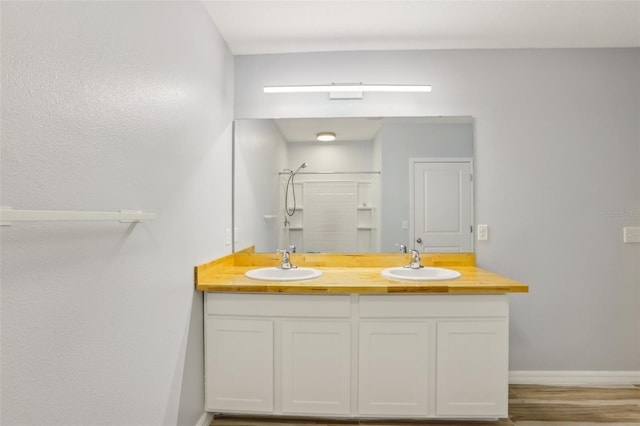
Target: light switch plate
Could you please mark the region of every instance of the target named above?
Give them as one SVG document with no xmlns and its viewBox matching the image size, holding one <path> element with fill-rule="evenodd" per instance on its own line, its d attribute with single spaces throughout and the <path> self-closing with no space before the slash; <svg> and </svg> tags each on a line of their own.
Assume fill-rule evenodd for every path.
<svg viewBox="0 0 640 426">
<path fill-rule="evenodd" d="M 489 236 L 489 232 L 488 225 L 486 224 L 479 224 L 477 228 L 477 237 L 478 241 L 487 241 Z"/>
<path fill-rule="evenodd" d="M 640 227 L 624 227 L 623 230 L 623 242 L 626 243 L 640 243 Z"/>
</svg>

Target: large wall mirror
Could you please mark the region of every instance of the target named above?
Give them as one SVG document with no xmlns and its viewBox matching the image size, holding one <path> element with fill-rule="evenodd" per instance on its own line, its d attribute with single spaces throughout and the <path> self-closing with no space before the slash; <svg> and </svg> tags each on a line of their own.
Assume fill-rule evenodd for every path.
<svg viewBox="0 0 640 426">
<path fill-rule="evenodd" d="M 253 247 L 256 252 L 274 252 L 278 249 L 290 248 L 298 252 L 326 252 L 349 253 L 398 252 L 404 247 L 417 249 L 422 252 L 473 252 L 473 118 L 466 116 L 455 117 L 329 118 L 256 119 L 236 120 L 234 124 L 234 162 L 233 195 L 234 226 L 233 247 L 235 252 Z M 316 136 L 322 133 L 335 134 L 335 141 L 320 141 Z"/>
</svg>

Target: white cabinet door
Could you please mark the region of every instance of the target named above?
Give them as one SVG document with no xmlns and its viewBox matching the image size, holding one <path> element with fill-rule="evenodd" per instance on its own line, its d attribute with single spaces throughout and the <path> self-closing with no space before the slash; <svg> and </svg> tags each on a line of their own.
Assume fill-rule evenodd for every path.
<svg viewBox="0 0 640 426">
<path fill-rule="evenodd" d="M 359 341 L 359 402 L 358 413 L 364 415 L 419 416 L 428 415 L 429 346 L 430 347 L 428 322 L 370 322 L 360 322 Z"/>
<path fill-rule="evenodd" d="M 508 411 L 508 320 L 470 320 L 456 321 L 438 321 L 437 326 L 437 392 L 437 415 L 455 416 L 460 415 L 507 417 Z"/>
<path fill-rule="evenodd" d="M 282 326 L 282 413 L 348 415 L 350 408 L 350 321 L 326 321 L 284 320 Z"/>
<path fill-rule="evenodd" d="M 210 411 L 219 410 L 245 412 L 273 412 L 273 324 L 272 320 L 214 318 L 208 317 L 206 325 L 206 408 Z"/>
</svg>

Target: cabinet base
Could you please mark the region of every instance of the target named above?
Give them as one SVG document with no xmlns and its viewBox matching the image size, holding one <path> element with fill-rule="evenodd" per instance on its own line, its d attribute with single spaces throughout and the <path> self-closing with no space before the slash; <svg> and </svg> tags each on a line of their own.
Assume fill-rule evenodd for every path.
<svg viewBox="0 0 640 426">
<path fill-rule="evenodd" d="M 205 301 L 205 406 L 207 411 L 235 415 L 347 419 L 491 420 L 508 416 L 508 299 L 505 295 L 315 295 L 206 293 Z"/>
<path fill-rule="evenodd" d="M 438 421 L 438 420 L 450 422 L 456 421 L 485 422 L 495 422 L 508 419 L 508 415 L 497 417 L 417 417 L 413 416 L 409 417 L 392 417 L 384 416 L 380 417 L 362 416 L 325 416 L 317 415 L 301 416 L 301 415 L 271 414 L 238 413 L 216 412 L 210 412 L 213 418 L 222 419 L 228 419 L 236 421 L 257 422 L 262 421 L 272 423 L 277 423 L 280 421 L 287 423 L 297 420 L 304 422 L 313 422 L 317 420 L 324 421 L 351 422 L 358 425 L 358 422 L 367 420 L 376 421 L 380 420 L 406 422 L 409 421 Z"/>
</svg>

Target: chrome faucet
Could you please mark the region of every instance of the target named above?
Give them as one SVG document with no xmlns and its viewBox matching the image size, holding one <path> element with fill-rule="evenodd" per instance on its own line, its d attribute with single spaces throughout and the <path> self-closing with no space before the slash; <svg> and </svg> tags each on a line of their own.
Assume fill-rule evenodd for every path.
<svg viewBox="0 0 640 426">
<path fill-rule="evenodd" d="M 404 267 L 404 268 L 417 269 L 423 268 L 424 267 L 420 264 L 421 260 L 420 255 L 418 251 L 414 249 L 411 249 L 411 263 L 405 266 Z"/>
<path fill-rule="evenodd" d="M 292 265 L 290 261 L 290 254 L 289 250 L 277 250 L 278 253 L 282 253 L 282 257 L 281 264 L 278 268 L 283 269 L 293 269 L 298 267 Z"/>
</svg>

